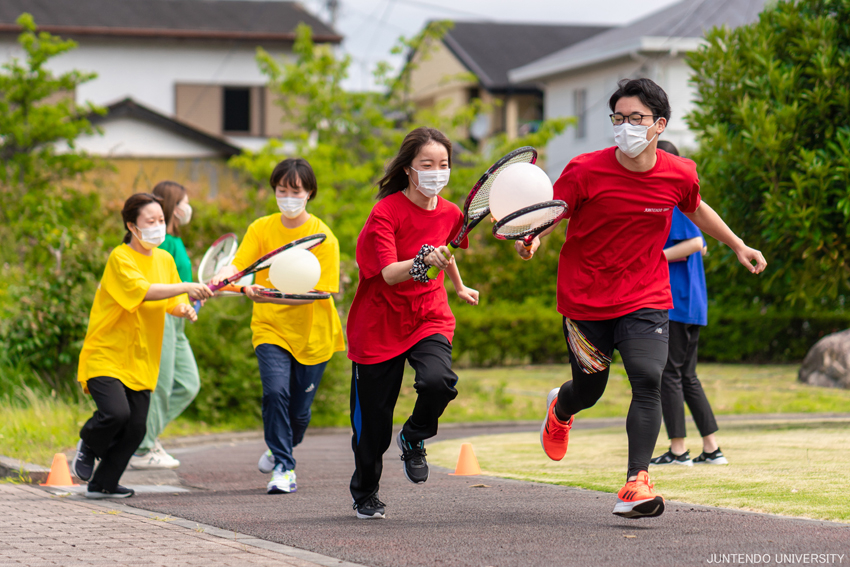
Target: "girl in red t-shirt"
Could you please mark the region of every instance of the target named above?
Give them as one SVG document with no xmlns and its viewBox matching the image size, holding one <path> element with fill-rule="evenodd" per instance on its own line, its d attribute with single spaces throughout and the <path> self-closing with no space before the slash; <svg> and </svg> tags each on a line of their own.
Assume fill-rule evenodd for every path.
<svg viewBox="0 0 850 567">
<path fill-rule="evenodd" d="M 383 455 L 392 441 L 392 419 L 403 376 L 405 360 L 414 368 L 417 399 L 413 412 L 396 439 L 402 454 L 405 475 L 412 483 L 424 483 L 429 473 L 423 441 L 437 434 L 438 420 L 448 403 L 455 398 L 457 377 L 451 368 L 452 339 L 456 321 L 448 305 L 443 270 L 448 274 L 459 297 L 471 305 L 478 305 L 478 292 L 463 285 L 457 266 L 446 245 L 460 231 L 464 217 L 457 206 L 437 195 L 449 180 L 451 161 L 451 144 L 444 134 L 432 128 L 419 128 L 407 134 L 398 153 L 379 182 L 378 200 L 358 238 L 355 256 L 360 270 L 358 288 L 349 313 L 347 331 L 352 369 L 351 400 L 352 445 L 355 456 L 355 469 L 350 486 L 358 518 L 384 518 L 385 507 L 378 497 Z M 436 280 L 429 280 L 425 274 L 429 266 L 437 266 L 441 271 Z"/>
</svg>

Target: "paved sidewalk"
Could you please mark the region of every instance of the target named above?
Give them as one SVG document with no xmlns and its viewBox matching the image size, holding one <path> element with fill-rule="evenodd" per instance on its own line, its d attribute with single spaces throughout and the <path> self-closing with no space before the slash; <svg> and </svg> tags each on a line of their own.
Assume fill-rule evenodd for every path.
<svg viewBox="0 0 850 567">
<path fill-rule="evenodd" d="M 22 485 L 0 484 L 0 566 L 92 566 L 99 565 L 122 566 L 264 566 L 309 567 L 324 566 L 355 567 L 354 564 L 245 535 L 125 506 L 121 501 L 86 501 L 77 496 L 63 497 L 38 488 Z"/>
</svg>

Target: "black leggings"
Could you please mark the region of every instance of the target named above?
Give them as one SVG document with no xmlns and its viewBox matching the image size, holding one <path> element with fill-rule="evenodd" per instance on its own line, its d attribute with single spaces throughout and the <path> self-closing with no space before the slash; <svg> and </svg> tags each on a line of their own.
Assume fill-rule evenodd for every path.
<svg viewBox="0 0 850 567">
<path fill-rule="evenodd" d="M 703 438 L 716 432 L 718 428 L 712 409 L 696 373 L 696 367 L 700 326 L 693 324 L 687 324 L 671 321 L 668 359 L 662 375 L 661 391 L 662 399 L 662 410 L 665 426 L 670 439 L 686 437 L 686 425 L 684 407 L 686 402 L 700 434 Z"/>
<path fill-rule="evenodd" d="M 98 408 L 82 428 L 79 436 L 101 461 L 89 483 L 90 487 L 94 487 L 114 492 L 129 461 L 146 434 L 146 424 L 151 390 L 136 391 L 129 388 L 116 378 L 102 376 L 88 379 L 87 386 Z"/>
<path fill-rule="evenodd" d="M 615 347 L 620 353 L 632 388 L 632 398 L 626 424 L 629 446 L 628 477 L 647 470 L 659 433 L 662 419 L 660 389 L 661 377 L 667 360 L 666 323 L 662 337 L 647 338 L 647 334 L 636 332 L 633 325 L 622 325 L 614 332 L 620 320 L 635 314 L 630 314 L 616 320 L 583 322 L 576 322 L 589 341 L 600 351 L 611 356 Z M 566 418 L 592 406 L 600 399 L 606 388 L 610 369 L 586 374 L 570 348 L 570 359 L 572 370 L 572 380 L 563 384 L 559 392 L 556 411 L 559 418 Z M 650 329 L 661 328 L 655 323 L 647 321 L 646 327 Z M 631 332 L 621 333 L 624 327 Z"/>
</svg>

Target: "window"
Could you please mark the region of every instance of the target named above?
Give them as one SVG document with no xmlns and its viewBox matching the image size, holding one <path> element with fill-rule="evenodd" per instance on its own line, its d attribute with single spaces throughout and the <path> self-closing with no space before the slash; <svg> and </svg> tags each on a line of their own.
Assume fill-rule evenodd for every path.
<svg viewBox="0 0 850 567">
<path fill-rule="evenodd" d="M 576 139 L 584 139 L 586 136 L 586 89 L 576 89 L 574 92 L 574 114 L 576 118 Z"/>
<path fill-rule="evenodd" d="M 243 88 L 229 87 L 223 88 L 223 131 L 230 132 L 249 133 L 251 130 L 251 89 L 247 87 Z"/>
</svg>

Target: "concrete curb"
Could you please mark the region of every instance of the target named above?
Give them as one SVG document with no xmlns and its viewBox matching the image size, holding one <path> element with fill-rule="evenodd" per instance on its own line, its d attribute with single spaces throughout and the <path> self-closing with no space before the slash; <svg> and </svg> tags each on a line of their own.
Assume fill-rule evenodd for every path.
<svg viewBox="0 0 850 567">
<path fill-rule="evenodd" d="M 45 482 L 49 473 L 49 469 L 42 466 L 21 461 L 0 455 L 0 478 L 11 478 L 25 480 L 29 479 L 28 483 L 40 483 Z"/>
</svg>

